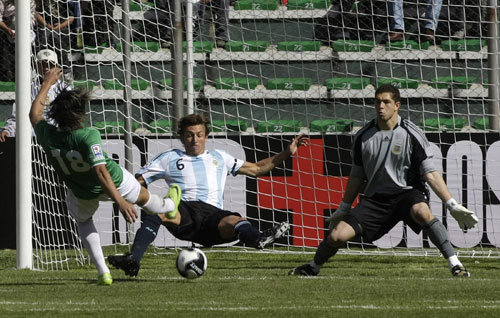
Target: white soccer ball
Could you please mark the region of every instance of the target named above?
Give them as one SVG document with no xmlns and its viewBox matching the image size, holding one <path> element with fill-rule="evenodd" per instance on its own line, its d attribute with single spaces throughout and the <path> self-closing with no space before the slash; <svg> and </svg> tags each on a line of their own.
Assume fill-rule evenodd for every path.
<svg viewBox="0 0 500 318">
<path fill-rule="evenodd" d="M 184 249 L 178 254 L 176 262 L 176 266 L 179 273 L 184 277 L 190 279 L 198 278 L 202 276 L 205 272 L 207 268 L 207 259 L 204 253 L 200 249 L 196 248 L 187 248 L 189 249 Z"/>
</svg>

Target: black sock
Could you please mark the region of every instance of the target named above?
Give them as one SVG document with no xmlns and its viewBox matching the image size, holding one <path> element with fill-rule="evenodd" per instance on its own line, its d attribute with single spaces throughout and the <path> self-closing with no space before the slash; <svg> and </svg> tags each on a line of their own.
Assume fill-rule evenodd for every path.
<svg viewBox="0 0 500 318">
<path fill-rule="evenodd" d="M 260 237 L 260 231 L 252 226 L 250 222 L 246 220 L 242 220 L 242 221 L 237 222 L 234 228 L 234 233 L 237 238 L 243 243 L 248 246 L 255 247 Z"/>
<path fill-rule="evenodd" d="M 326 238 L 319 245 L 314 257 L 314 262 L 315 264 L 320 266 L 327 262 L 329 258 L 333 257 L 337 252 L 339 248 L 334 248 L 329 246 L 326 242 Z"/>
<path fill-rule="evenodd" d="M 155 239 L 157 235 L 159 229 L 162 222 L 159 216 L 155 215 L 145 215 L 142 219 L 143 223 L 137 232 L 134 240 L 131 252 L 132 254 L 132 258 L 139 263 L 148 247 Z"/>
<path fill-rule="evenodd" d="M 445 259 L 447 259 L 451 256 L 455 255 L 455 252 L 451 243 L 446 229 L 442 223 L 436 218 L 435 218 L 423 227 L 432 243 L 439 249 Z"/>
</svg>

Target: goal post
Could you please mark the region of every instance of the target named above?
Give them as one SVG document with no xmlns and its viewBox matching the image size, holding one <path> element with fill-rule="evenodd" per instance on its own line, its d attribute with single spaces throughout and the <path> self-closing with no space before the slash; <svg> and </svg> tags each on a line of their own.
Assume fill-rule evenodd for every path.
<svg viewBox="0 0 500 318">
<path fill-rule="evenodd" d="M 274 252 L 312 253 L 327 233 L 325 220 L 339 205 L 351 167 L 350 151 L 356 131 L 374 117 L 373 97 L 377 86 L 388 83 L 399 87 L 402 95 L 401 117 L 409 119 L 421 127 L 431 143 L 436 166 L 443 174 L 454 197 L 476 212 L 480 220 L 476 228 L 464 234 L 436 196 L 432 194 L 430 203 L 433 213 L 445 224 L 453 244 L 461 255 L 498 257 L 500 242 L 500 144 L 498 129 L 498 41 L 497 4 L 493 1 L 464 1 L 443 4 L 435 32 L 436 42 L 423 41 L 421 36 L 428 19 L 422 18 L 427 0 L 403 0 L 406 39 L 384 43 L 383 39 L 390 30 L 393 18 L 388 1 L 262 0 L 213 0 L 207 4 L 187 0 L 175 7 L 172 1 L 106 0 L 80 1 L 82 27 L 68 29 L 68 42 L 35 42 L 35 48 L 48 47 L 67 57 L 73 85 L 86 87 L 93 91 L 86 125 L 96 127 L 101 133 L 105 150 L 118 163 L 135 173 L 158 153 L 183 145 L 175 138 L 176 121 L 186 112 L 202 113 L 210 118 L 213 127 L 206 147 L 223 149 L 235 157 L 254 162 L 283 151 L 292 137 L 300 133 L 307 133 L 312 141 L 268 175 L 257 179 L 243 176 L 228 176 L 223 208 L 242 214 L 263 231 L 277 222 L 288 221 L 291 225 L 291 233 L 268 250 Z M 65 208 L 61 186 L 45 162 L 42 150 L 33 145 L 34 181 L 33 224 L 34 268 L 62 268 L 86 262 L 74 225 Z M 417 235 L 402 223 L 376 242 L 351 241 L 340 253 L 427 255 L 438 254 L 424 233 Z M 131 243 L 130 229 L 109 203 L 104 203 L 94 217 L 103 244 L 116 250 Z M 154 245 L 158 253 L 165 247 L 179 247 L 191 244 L 176 239 L 162 227 Z M 158 181 L 149 187 L 152 192 L 166 195 L 166 185 Z M 41 0 L 56 7 L 69 9 L 68 1 Z M 181 25 L 187 32 L 175 32 L 174 27 Z M 46 19 L 54 12 L 40 12 Z M 184 18 L 174 18 L 177 9 Z M 191 11 L 193 22 L 186 24 Z M 134 232 L 140 225 L 139 221 L 133 225 Z"/>
</svg>

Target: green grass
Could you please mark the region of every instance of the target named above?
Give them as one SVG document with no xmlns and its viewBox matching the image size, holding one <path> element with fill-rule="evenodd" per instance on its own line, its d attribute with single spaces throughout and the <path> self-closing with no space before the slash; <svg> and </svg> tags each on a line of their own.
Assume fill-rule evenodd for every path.
<svg viewBox="0 0 500 318">
<path fill-rule="evenodd" d="M 146 254 L 138 278 L 129 278 L 119 270 L 112 269 L 114 281 L 113 286 L 96 286 L 96 270 L 92 266 L 64 271 L 52 271 L 46 272 L 23 270 L 15 270 L 15 251 L 2 250 L 0 254 L 0 317 L 168 317 L 404 317 L 500 317 L 500 259 L 466 258 L 462 259 L 473 275 L 467 279 L 452 278 L 444 259 L 436 257 L 352 256 L 338 255 L 325 266 L 319 277 L 287 277 L 287 270 L 311 260 L 311 255 L 248 253 L 207 252 L 208 270 L 201 279 L 187 280 L 179 276 L 175 270 L 175 253 L 158 255 Z"/>
</svg>

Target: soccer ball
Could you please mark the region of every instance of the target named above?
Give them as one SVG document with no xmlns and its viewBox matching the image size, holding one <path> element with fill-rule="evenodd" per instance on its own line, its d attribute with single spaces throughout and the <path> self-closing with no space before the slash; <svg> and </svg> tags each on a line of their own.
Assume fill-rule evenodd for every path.
<svg viewBox="0 0 500 318">
<path fill-rule="evenodd" d="M 207 268 L 207 259 L 204 253 L 200 249 L 196 248 L 187 248 L 189 249 L 184 249 L 178 254 L 176 262 L 176 266 L 179 274 L 186 278 L 191 279 L 197 278 L 202 276 L 205 272 Z"/>
</svg>

